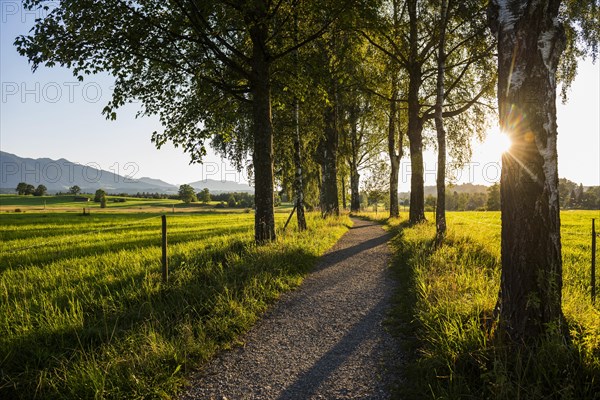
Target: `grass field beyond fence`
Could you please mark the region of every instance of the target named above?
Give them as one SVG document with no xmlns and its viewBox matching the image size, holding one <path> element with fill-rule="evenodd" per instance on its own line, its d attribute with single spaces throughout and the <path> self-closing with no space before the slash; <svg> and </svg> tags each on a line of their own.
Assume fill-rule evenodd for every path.
<svg viewBox="0 0 600 400">
<path fill-rule="evenodd" d="M 280 230 L 288 214 L 276 214 L 279 237 L 275 243 L 259 247 L 253 244 L 253 213 L 175 215 L 168 218 L 170 279 L 168 284 L 161 284 L 161 221 L 158 215 L 129 213 L 80 215 L 73 213 L 3 213 L 0 218 L 0 399 L 25 398 L 54 399 L 133 398 L 169 398 L 181 388 L 187 373 L 210 358 L 217 350 L 232 345 L 283 291 L 296 287 L 326 249 L 333 245 L 349 226 L 349 218 L 324 220 L 310 213 L 308 219 L 309 231 L 301 234 L 295 231 L 295 220 L 284 235 Z"/>
<path fill-rule="evenodd" d="M 6 195 L 0 194 L 0 213 L 55 212 L 72 212 L 81 213 L 83 208 L 92 213 L 120 213 L 143 212 L 156 213 L 209 212 L 247 212 L 251 209 L 243 208 L 216 208 L 220 201 L 186 203 L 176 199 L 161 199 L 128 197 L 113 195 L 107 195 L 106 208 L 101 208 L 101 203 L 93 201 L 94 195 L 87 194 L 83 195 L 63 195 L 29 196 Z M 290 212 L 292 207 L 289 202 L 276 207 L 275 212 Z M 77 198 L 89 198 L 88 202 L 75 200 Z"/>
<path fill-rule="evenodd" d="M 563 310 L 569 325 L 570 342 L 565 342 L 560 336 L 551 334 L 535 349 L 518 349 L 495 342 L 492 331 L 484 328 L 492 315 L 497 300 L 500 278 L 500 212 L 451 212 L 447 214 L 449 230 L 445 245 L 434 248 L 435 225 L 431 222 L 411 227 L 404 224 L 408 215 L 403 214 L 400 219 L 386 221 L 395 234 L 391 244 L 395 254 L 394 268 L 398 274 L 399 289 L 392 324 L 398 330 L 410 355 L 404 375 L 406 383 L 400 392 L 401 398 L 468 399 L 600 399 L 600 300 L 593 305 L 590 298 L 591 232 L 591 218 L 600 218 L 599 211 L 566 211 L 561 213 L 563 268 Z M 384 221 L 386 215 L 369 213 L 364 216 Z"/>
</svg>

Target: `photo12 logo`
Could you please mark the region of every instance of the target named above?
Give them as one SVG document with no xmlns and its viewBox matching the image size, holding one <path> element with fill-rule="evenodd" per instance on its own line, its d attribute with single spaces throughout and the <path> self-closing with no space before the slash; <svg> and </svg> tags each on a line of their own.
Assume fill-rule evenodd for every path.
<svg viewBox="0 0 600 400">
<path fill-rule="evenodd" d="M 136 182 L 136 176 L 140 169 L 138 164 L 134 162 L 127 162 L 122 164 L 115 162 L 108 168 L 110 172 L 103 170 L 100 164 L 95 162 L 91 162 L 84 164 L 78 164 L 65 161 L 61 162 L 57 161 L 51 161 L 46 163 L 36 162 L 30 163 L 20 162 L 2 162 L 0 165 L 0 180 L 2 184 L 18 180 L 22 182 L 33 183 L 58 183 L 71 184 L 83 182 L 90 184 L 96 184 L 101 182 L 105 184 L 112 183 L 119 184 Z"/>
<path fill-rule="evenodd" d="M 212 162 L 208 161 L 199 165 L 200 169 L 200 180 L 205 182 L 209 180 L 224 182 L 232 182 L 242 184 L 246 184 L 251 181 L 246 168 L 240 171 L 230 165 L 224 161 L 220 162 Z"/>
<path fill-rule="evenodd" d="M 487 184 L 493 184 L 499 182 L 501 171 L 501 163 L 497 162 L 489 162 L 481 163 L 476 161 L 473 161 L 458 165 L 452 163 L 446 164 L 446 173 L 448 178 L 455 182 Z M 424 163 L 424 172 L 423 177 L 425 181 L 435 182 L 437 176 L 438 162 L 433 163 Z M 401 183 L 408 184 L 411 182 L 412 174 L 412 167 L 409 161 L 401 162 Z"/>
<path fill-rule="evenodd" d="M 25 24 L 33 24 L 38 19 L 43 19 L 53 11 L 56 8 L 60 5 L 60 1 L 42 1 L 37 4 L 30 7 L 32 8 L 24 6 L 22 1 L 0 1 L 0 19 L 2 23 L 17 22 Z"/>
<path fill-rule="evenodd" d="M 63 102 L 74 103 L 78 101 L 83 101 L 89 103 L 97 103 L 102 99 L 103 91 L 101 85 L 96 82 L 89 82 L 85 83 L 79 82 L 65 82 L 61 83 L 53 82 L 42 83 L 38 82 L 2 82 L 1 90 L 2 94 L 2 103 L 17 102 L 26 103 L 30 102 L 39 103 L 54 103 Z"/>
</svg>

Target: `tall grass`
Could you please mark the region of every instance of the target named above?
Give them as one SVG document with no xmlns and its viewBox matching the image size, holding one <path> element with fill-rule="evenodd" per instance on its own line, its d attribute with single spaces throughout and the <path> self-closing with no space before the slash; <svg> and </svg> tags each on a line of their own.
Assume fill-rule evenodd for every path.
<svg viewBox="0 0 600 400">
<path fill-rule="evenodd" d="M 598 212 L 577 211 L 561 213 L 564 272 L 563 310 L 569 325 L 570 336 L 568 340 L 550 330 L 546 338 L 535 348 L 524 349 L 495 341 L 492 316 L 498 294 L 500 274 L 500 214 L 491 212 L 470 212 L 448 213 L 449 229 L 447 239 L 441 247 L 434 247 L 435 226 L 431 223 L 409 226 L 397 220 L 387 221 L 396 234 L 391 243 L 395 253 L 394 267 L 400 286 L 392 318 L 410 355 L 405 371 L 406 383 L 399 394 L 401 398 L 472 399 L 600 399 L 600 310 L 590 301 L 590 218 L 599 217 Z"/>
<path fill-rule="evenodd" d="M 69 214 L 29 214 L 23 215 L 2 215 L 0 270 L 0 398 L 37 398 L 41 399 L 98 398 L 170 398 L 183 386 L 187 373 L 205 362 L 220 349 L 232 346 L 282 292 L 297 287 L 321 254 L 345 232 L 350 223 L 347 218 L 324 220 L 315 215 L 309 215 L 309 231 L 300 234 L 291 227 L 274 243 L 258 247 L 253 244 L 253 214 L 176 216 L 169 218 L 169 240 L 170 280 L 168 284 L 161 283 L 160 264 L 160 219 L 143 214 L 80 216 Z M 277 215 L 279 231 L 286 216 Z"/>
</svg>

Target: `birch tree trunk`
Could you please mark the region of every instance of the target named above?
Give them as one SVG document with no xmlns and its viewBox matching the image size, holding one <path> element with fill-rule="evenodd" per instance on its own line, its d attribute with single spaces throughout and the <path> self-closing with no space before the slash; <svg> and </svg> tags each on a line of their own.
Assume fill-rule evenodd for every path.
<svg viewBox="0 0 600 400">
<path fill-rule="evenodd" d="M 401 137 L 401 133 L 396 131 L 398 126 L 397 121 L 398 116 L 397 103 L 398 91 L 397 76 L 392 76 L 392 83 L 391 98 L 389 106 L 388 144 L 388 152 L 390 159 L 390 182 L 389 187 L 390 209 L 389 215 L 391 219 L 399 216 L 398 187 L 400 160 L 402 156 L 402 140 L 396 140 L 397 133 L 400 139 Z M 395 74 L 395 70 L 391 73 Z"/>
<path fill-rule="evenodd" d="M 251 92 L 252 98 L 253 126 L 254 142 L 253 159 L 255 178 L 255 202 L 256 206 L 255 217 L 255 242 L 260 243 L 275 240 L 274 203 L 274 179 L 273 168 L 274 164 L 273 151 L 273 130 L 271 109 L 270 66 L 267 55 L 265 51 L 268 34 L 266 27 L 262 24 L 257 24 L 251 31 L 251 35 L 253 47 Z"/>
<path fill-rule="evenodd" d="M 303 231 L 307 229 L 307 225 L 305 216 L 304 197 L 303 172 L 302 165 L 301 143 L 300 134 L 300 109 L 298 96 L 294 95 L 294 122 L 295 126 L 294 147 L 294 155 L 295 177 L 294 181 L 295 199 L 295 203 L 297 216 L 298 230 Z M 297 10 L 294 8 L 294 25 L 295 29 L 294 36 L 295 45 L 298 45 L 298 37 L 299 23 Z M 294 64 L 296 76 L 297 78 L 299 74 L 299 56 L 297 48 L 294 52 Z"/>
<path fill-rule="evenodd" d="M 445 193 L 446 163 L 446 133 L 444 128 L 443 113 L 445 83 L 444 79 L 445 75 L 445 42 L 448 8 L 447 0 L 442 0 L 441 4 L 440 21 L 440 35 L 438 47 L 437 79 L 435 113 L 434 117 L 437 134 L 438 150 L 437 181 L 436 182 L 437 191 L 436 214 L 436 243 L 441 243 L 446 234 Z"/>
<path fill-rule="evenodd" d="M 341 173 L 340 181 L 341 183 L 341 188 L 342 204 L 343 210 L 346 210 L 347 208 L 346 189 L 346 178 L 345 173 Z"/>
<path fill-rule="evenodd" d="M 407 3 L 409 18 L 409 47 L 410 45 L 408 68 L 409 79 L 408 100 L 408 133 L 411 163 L 411 184 L 409 218 L 409 223 L 414 224 L 425 221 L 424 192 L 424 173 L 423 150 L 423 140 L 422 136 L 423 126 L 423 121 L 420 114 L 421 108 L 419 97 L 419 93 L 422 83 L 422 64 L 419 58 L 419 39 L 417 5 L 417 0 L 409 0 Z"/>
<path fill-rule="evenodd" d="M 360 212 L 360 202 L 359 187 L 360 175 L 356 169 L 351 170 L 350 176 L 351 194 L 350 210 L 353 212 Z"/>
<path fill-rule="evenodd" d="M 358 169 L 360 145 L 361 139 L 360 141 L 358 130 L 358 113 L 356 109 L 352 107 L 350 119 L 351 123 L 350 128 L 351 153 L 350 162 L 350 191 L 351 189 L 350 208 L 351 212 L 360 212 L 360 196 L 359 189 L 360 175 Z"/>
<path fill-rule="evenodd" d="M 307 229 L 305 214 L 304 199 L 303 176 L 301 153 L 300 131 L 299 118 L 299 101 L 297 97 L 294 100 L 294 121 L 295 125 L 294 148 L 294 155 L 295 175 L 294 186 L 296 198 L 295 202 L 298 226 L 299 231 L 303 231 Z"/>
<path fill-rule="evenodd" d="M 563 320 L 561 308 L 562 271 L 557 162 L 556 85 L 556 69 L 565 44 L 565 32 L 557 18 L 561 0 L 491 0 L 488 10 L 490 27 L 498 38 L 498 101 L 501 127 L 512 139 L 512 148 L 502 157 L 501 190 L 502 234 L 502 263 L 501 284 L 497 306 L 501 332 L 517 342 L 529 342 L 541 336 L 550 324 L 561 326 Z"/>
<path fill-rule="evenodd" d="M 390 209 L 389 218 L 395 218 L 399 217 L 398 184 L 399 177 L 400 161 L 403 155 L 403 137 L 398 125 L 398 106 L 397 101 L 399 96 L 398 79 L 398 65 L 392 60 L 391 71 L 391 94 L 389 108 L 388 143 L 388 152 L 390 159 L 390 183 L 389 187 Z M 400 7 L 399 1 L 396 0 L 392 2 L 393 12 L 393 37 L 398 38 L 400 35 L 399 21 Z"/>
<path fill-rule="evenodd" d="M 324 114 L 324 136 L 322 146 L 322 177 L 321 198 L 322 216 L 339 215 L 339 207 L 337 177 L 337 162 L 338 140 L 337 109 L 337 95 L 334 87 L 331 94 L 332 102 L 325 107 Z"/>
</svg>

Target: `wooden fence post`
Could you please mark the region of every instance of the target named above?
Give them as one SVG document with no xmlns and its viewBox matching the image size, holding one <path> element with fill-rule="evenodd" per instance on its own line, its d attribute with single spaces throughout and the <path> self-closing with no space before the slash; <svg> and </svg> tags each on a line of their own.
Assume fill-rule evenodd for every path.
<svg viewBox="0 0 600 400">
<path fill-rule="evenodd" d="M 167 222 L 166 215 L 162 215 L 162 278 L 164 283 L 168 282 L 168 270 L 167 249 Z"/>
<path fill-rule="evenodd" d="M 288 218 L 283 228 L 283 231 L 285 231 L 293 215 L 296 210 L 296 205 L 294 205 L 293 209 Z"/>
</svg>

